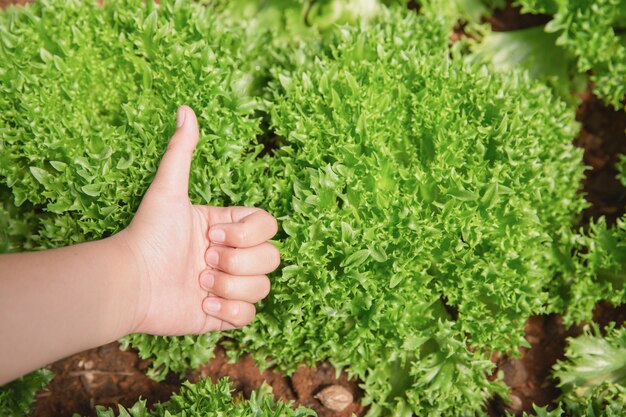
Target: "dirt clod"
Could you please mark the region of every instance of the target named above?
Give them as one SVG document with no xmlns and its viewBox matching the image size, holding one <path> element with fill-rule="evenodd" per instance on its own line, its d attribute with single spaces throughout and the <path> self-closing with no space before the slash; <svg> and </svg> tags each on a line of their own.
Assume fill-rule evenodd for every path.
<svg viewBox="0 0 626 417">
<path fill-rule="evenodd" d="M 340 412 L 346 409 L 353 401 L 353 396 L 347 389 L 339 385 L 333 385 L 323 389 L 314 397 L 317 399 L 327 408 L 331 410 Z"/>
<path fill-rule="evenodd" d="M 510 401 L 508 405 L 509 410 L 515 413 L 519 412 L 523 410 L 523 403 L 521 399 L 517 396 L 515 395 L 511 395 L 510 397 Z"/>
</svg>

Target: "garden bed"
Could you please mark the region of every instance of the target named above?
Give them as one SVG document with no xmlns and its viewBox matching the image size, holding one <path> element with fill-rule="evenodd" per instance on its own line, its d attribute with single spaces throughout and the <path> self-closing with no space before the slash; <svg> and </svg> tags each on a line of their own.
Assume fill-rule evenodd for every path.
<svg viewBox="0 0 626 417">
<path fill-rule="evenodd" d="M 190 372 L 183 379 L 171 372 L 162 382 L 156 382 L 146 376 L 151 361 L 140 359 L 133 349 L 122 351 L 117 342 L 78 354 L 48 366 L 56 375 L 47 390 L 37 394 L 32 417 L 71 416 L 74 412 L 86 416 L 95 416 L 94 405 L 112 406 L 118 403 L 130 407 L 141 396 L 150 404 L 167 400 L 173 392 L 178 391 L 184 379 L 194 381 L 203 376 L 215 380 L 228 375 L 237 393 L 246 398 L 265 381 L 271 385 L 277 398 L 312 408 L 322 417 L 363 416 L 367 410 L 360 402 L 363 393 L 359 387 L 361 381 L 350 379 L 344 371 L 337 377 L 334 367 L 327 363 L 319 363 L 314 367 L 300 366 L 291 377 L 270 369 L 261 372 L 252 358 L 244 354 L 236 363 L 229 363 L 223 348 L 217 346 L 214 358 L 208 363 Z M 576 116 L 582 127 L 574 144 L 584 149 L 584 163 L 592 168 L 586 171 L 582 187 L 590 206 L 584 211 L 581 226 L 586 226 L 590 220 L 605 216 L 610 225 L 623 215 L 626 204 L 626 190 L 616 178 L 617 172 L 615 165 L 619 155 L 626 154 L 626 112 L 611 109 L 594 96 L 589 88 L 584 92 Z M 494 354 L 492 359 L 497 365 L 496 371 L 504 374 L 503 380 L 511 390 L 511 401 L 508 405 L 496 397 L 488 405 L 490 415 L 500 416 L 507 412 L 532 411 L 532 405 L 550 405 L 561 393 L 551 376 L 552 366 L 564 357 L 566 338 L 581 334 L 582 326 L 565 327 L 560 315 L 532 316 L 526 323 L 525 334 L 531 348 L 521 348 L 521 358 L 511 358 Z M 509 7 L 493 16 L 491 23 L 496 30 L 518 29 L 546 22 L 545 16 L 521 16 L 517 9 Z M 347 389 L 354 396 L 354 402 L 342 412 L 335 412 L 323 406 L 316 396 L 323 388 L 337 384 Z M 602 303 L 595 308 L 594 320 L 603 325 L 613 321 L 621 324 L 626 317 L 626 309 Z M 25 2 L 0 0 L 0 6 Z"/>
<path fill-rule="evenodd" d="M 112 406 L 116 404 L 131 406 L 140 396 L 150 403 L 167 400 L 171 394 L 179 389 L 182 380 L 172 373 L 164 382 L 158 383 L 145 376 L 150 362 L 142 360 L 132 351 L 122 351 L 116 342 L 108 345 L 75 355 L 50 366 L 56 375 L 48 390 L 38 394 L 32 417 L 71 416 L 74 411 L 89 417 L 95 415 L 93 404 Z M 215 357 L 206 365 L 188 375 L 188 379 L 195 380 L 200 376 L 209 376 L 215 381 L 227 375 L 234 383 L 234 388 L 245 396 L 266 381 L 273 387 L 277 398 L 290 400 L 313 409 L 322 417 L 350 416 L 353 412 L 360 416 L 366 411 L 358 401 L 361 395 L 357 381 L 349 380 L 344 371 L 337 380 L 334 369 L 326 362 L 314 368 L 303 366 L 290 378 L 273 371 L 260 372 L 254 361 L 247 355 L 235 364 L 229 364 L 222 348 L 217 347 Z M 619 154 L 626 154 L 626 112 L 609 108 L 587 91 L 576 115 L 583 127 L 574 144 L 585 149 L 584 162 L 592 168 L 587 171 L 583 185 L 584 192 L 591 205 L 585 211 L 583 225 L 593 218 L 604 216 L 612 222 L 622 215 L 626 206 L 626 189 L 615 178 L 617 172 L 614 165 Z M 532 411 L 532 404 L 548 405 L 559 396 L 560 392 L 550 374 L 552 366 L 563 357 L 567 337 L 579 336 L 581 327 L 565 328 L 559 315 L 530 317 L 526 326 L 526 338 L 533 348 L 522 348 L 522 357 L 518 359 L 494 358 L 514 398 L 508 408 L 502 401 L 495 399 L 489 405 L 492 416 L 500 416 L 505 411 Z M 355 403 L 340 414 L 324 407 L 314 396 L 322 389 L 333 384 L 342 385 L 354 394 Z M 626 318 L 626 307 L 615 308 L 603 302 L 596 309 L 594 317 L 598 323 L 605 325 L 612 321 L 622 324 Z"/>
</svg>

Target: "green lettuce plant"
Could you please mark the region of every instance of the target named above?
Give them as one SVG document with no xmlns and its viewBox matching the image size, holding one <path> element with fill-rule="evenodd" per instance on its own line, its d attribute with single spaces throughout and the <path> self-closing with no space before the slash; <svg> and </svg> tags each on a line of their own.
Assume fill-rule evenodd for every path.
<svg viewBox="0 0 626 417">
<path fill-rule="evenodd" d="M 252 23 L 256 30 L 269 30 L 282 40 L 286 40 L 295 35 L 306 38 L 316 35 L 320 31 L 326 31 L 335 25 L 354 24 L 361 19 L 368 19 L 377 15 L 381 10 L 383 1 L 379 0 L 279 0 L 269 1 L 241 0 L 204 0 L 204 3 L 217 7 L 221 15 L 236 21 L 246 20 Z"/>
<path fill-rule="evenodd" d="M 255 323 L 243 330 L 242 349 L 274 357 L 274 362 L 291 369 L 303 360 L 324 357 L 364 379 L 370 415 L 408 412 L 438 415 L 465 415 L 479 411 L 485 399 L 502 389 L 483 378 L 492 366 L 485 358 L 492 349 L 508 351 L 522 344 L 523 324 L 528 315 L 543 311 L 549 296 L 545 290 L 559 262 L 549 250 L 560 231 L 570 230 L 583 203 L 574 186 L 582 174 L 579 151 L 568 144 L 576 130 L 571 112 L 547 90 L 519 74 L 504 76 L 488 73 L 485 68 L 449 58 L 446 28 L 437 21 L 396 12 L 380 18 L 379 23 L 366 29 L 345 28 L 313 54 L 317 57 L 289 71 L 277 70 L 272 87 L 276 91 L 270 111 L 272 126 L 283 141 L 275 156 L 275 178 L 283 185 L 284 197 L 268 207 L 281 216 L 285 236 L 281 247 L 285 266 L 273 282 L 274 290 Z M 303 51 L 299 47 L 293 54 L 296 61 Z"/>
<path fill-rule="evenodd" d="M 213 350 L 222 335 L 219 331 L 199 336 L 190 335 L 173 337 L 159 337 L 142 334 L 129 335 L 120 341 L 123 348 L 135 347 L 139 349 L 139 356 L 143 359 L 153 359 L 152 366 L 147 372 L 148 376 L 156 380 L 163 380 L 171 370 L 181 373 L 189 369 L 194 369 L 208 362 L 213 356 Z"/>
<path fill-rule="evenodd" d="M 10 188 L 15 205 L 19 207 L 27 202 L 57 216 L 49 222 L 65 218 L 68 229 L 77 230 L 73 240 L 92 239 L 118 231 L 129 221 L 153 175 L 160 156 L 174 127 L 171 116 L 179 103 L 186 102 L 198 110 L 202 128 L 202 139 L 194 163 L 191 195 L 194 202 L 209 204 L 256 204 L 264 197 L 257 179 L 267 163 L 257 157 L 263 146 L 255 141 L 260 125 L 254 113 L 260 105 L 251 95 L 261 54 L 256 42 L 245 39 L 236 28 L 219 26 L 210 8 L 184 2 L 170 2 L 160 7 L 138 1 L 113 2 L 102 9 L 92 2 L 40 2 L 28 7 L 10 9 L 2 14 L 2 60 L 0 105 L 2 109 L 0 171 L 3 183 Z M 67 243 L 66 236 L 59 242 L 44 233 L 44 245 Z"/>
<path fill-rule="evenodd" d="M 626 94 L 626 37 L 624 22 L 626 21 L 626 0 L 596 0 L 592 1 L 574 0 L 558 0 L 554 6 L 549 2 L 539 8 L 532 2 L 521 0 L 520 4 L 524 5 L 525 11 L 554 13 L 554 18 L 546 26 L 546 32 L 559 34 L 556 43 L 575 56 L 578 69 L 582 74 L 591 71 L 591 80 L 594 85 L 594 92 L 602 99 L 616 108 L 621 108 Z"/>
<path fill-rule="evenodd" d="M 494 32 L 484 29 L 484 38 L 474 48 L 478 55 L 493 61 L 497 69 L 505 71 L 517 66 L 527 69 L 537 78 L 547 81 L 565 98 L 585 88 L 585 74 L 590 74 L 594 93 L 607 103 L 618 109 L 623 107 L 626 91 L 626 36 L 624 23 L 626 19 L 626 0 L 554 0 L 548 1 L 526 0 L 517 0 L 512 4 L 521 6 L 523 13 L 539 13 L 552 15 L 552 19 L 544 26 L 508 32 Z M 490 6 L 499 6 L 497 1 L 493 1 Z"/>
<path fill-rule="evenodd" d="M 37 225 L 42 213 L 36 213 L 32 208 L 25 204 L 18 208 L 13 202 L 10 190 L 5 187 L 0 186 L 0 254 L 36 249 L 36 244 L 34 240 L 37 235 Z"/>
<path fill-rule="evenodd" d="M 540 407 L 536 405 L 533 405 L 533 412 L 529 413 L 524 411 L 521 415 L 523 417 L 529 417 L 533 416 L 540 417 L 569 417 L 565 415 L 561 405 L 559 403 L 555 408 L 551 409 L 547 406 Z M 510 412 L 506 412 L 506 417 L 514 417 L 517 415 Z"/>
<path fill-rule="evenodd" d="M 554 247 L 556 256 L 562 260 L 562 270 L 555 275 L 551 288 L 553 300 L 552 304 L 557 312 L 564 312 L 565 323 L 580 323 L 591 319 L 594 307 L 601 300 L 606 300 L 615 305 L 623 304 L 626 300 L 626 224 L 623 218 L 618 220 L 613 227 L 608 227 L 604 217 L 590 223 L 586 231 L 575 234 L 568 234 L 559 239 L 560 245 Z"/>
<path fill-rule="evenodd" d="M 554 33 L 548 33 L 543 26 L 537 26 L 524 29 L 502 32 L 495 32 L 483 25 L 480 30 L 480 41 L 472 42 L 470 59 L 479 59 L 491 64 L 496 71 L 505 72 L 522 69 L 528 71 L 531 78 L 542 81 L 551 87 L 560 97 L 573 105 L 577 105 L 580 101 L 576 94 L 584 90 L 587 82 L 586 77 L 578 72 L 575 59 L 572 54 L 557 43 L 559 36 Z"/>
<path fill-rule="evenodd" d="M 615 417 L 624 415 L 626 408 L 626 329 L 610 326 L 605 329 L 606 335 L 602 335 L 598 326 L 587 327 L 582 335 L 575 338 L 570 338 L 565 354 L 566 359 L 557 363 L 554 368 L 554 375 L 560 381 L 559 386 L 563 391 L 562 403 L 571 416 L 599 416 Z"/>
<path fill-rule="evenodd" d="M 280 218 L 282 229 L 275 240 L 283 255 L 283 267 L 272 276 L 273 293 L 258 306 L 258 319 L 241 331 L 230 332 L 224 344 L 233 358 L 248 351 L 262 363 L 291 373 L 300 363 L 327 360 L 362 380 L 370 416 L 394 415 L 471 416 L 484 413 L 484 402 L 494 394 L 507 395 L 488 358 L 494 350 L 514 352 L 524 343 L 523 327 L 528 315 L 569 308 L 552 286 L 563 282 L 579 260 L 567 250 L 585 240 L 571 231 L 585 203 L 577 190 L 583 171 L 581 151 L 570 145 L 577 129 L 572 110 L 546 87 L 517 72 L 498 74 L 477 62 L 467 62 L 448 46 L 448 18 L 419 15 L 399 7 L 383 7 L 367 24 L 342 25 L 322 34 L 274 42 L 279 35 L 252 20 L 232 21 L 223 9 L 182 0 L 154 3 L 137 0 L 116 0 L 99 7 L 89 2 L 40 0 L 33 5 L 0 13 L 0 57 L 0 180 L 5 207 L 0 220 L 10 226 L 14 249 L 29 241 L 33 248 L 47 248 L 105 236 L 125 228 L 150 181 L 172 130 L 176 105 L 186 102 L 197 111 L 202 132 L 189 180 L 192 201 L 200 204 L 261 206 Z M 151 375 L 161 379 L 170 371 L 182 372 L 210 358 L 217 334 L 178 338 L 132 335 L 123 342 L 156 361 Z M 23 238 L 18 222 L 25 224 Z"/>
<path fill-rule="evenodd" d="M 148 408 L 145 401 L 141 400 L 129 408 L 118 406 L 118 411 L 100 406 L 96 407 L 96 417 L 197 417 L 210 415 L 240 417 L 298 417 L 317 416 L 312 410 L 302 407 L 294 409 L 288 404 L 274 399 L 271 389 L 268 385 L 264 385 L 258 390 L 252 392 L 250 399 L 246 400 L 239 397 L 233 397 L 231 385 L 227 377 L 213 384 L 210 379 L 202 379 L 195 383 L 187 381 L 183 383 L 180 393 L 174 394 L 167 402 L 156 404 L 152 410 Z"/>
<path fill-rule="evenodd" d="M 45 388 L 53 378 L 53 373 L 46 369 L 40 369 L 3 386 L 0 386 L 0 415 L 4 417 L 20 417 L 29 413 L 37 393 Z"/>
<path fill-rule="evenodd" d="M 558 379 L 562 394 L 555 407 L 542 407 L 534 406 L 534 413 L 523 413 L 524 417 L 534 416 L 541 417 L 619 417 L 626 414 L 626 328 L 616 328 L 613 322 L 602 333 L 598 325 L 586 326 L 582 335 L 568 339 L 568 345 L 565 352 L 565 359 L 557 362 L 553 369 L 553 376 Z"/>
</svg>

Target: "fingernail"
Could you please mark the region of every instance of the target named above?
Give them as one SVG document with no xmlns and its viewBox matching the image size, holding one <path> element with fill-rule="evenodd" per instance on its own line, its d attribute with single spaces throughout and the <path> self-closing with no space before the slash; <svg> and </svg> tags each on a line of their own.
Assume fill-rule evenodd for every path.
<svg viewBox="0 0 626 417">
<path fill-rule="evenodd" d="M 218 312 L 221 308 L 221 303 L 217 299 L 213 299 L 211 298 L 206 300 L 205 305 L 206 310 L 210 312 Z"/>
<path fill-rule="evenodd" d="M 208 274 L 204 274 L 201 278 L 201 285 L 206 289 L 212 289 L 215 281 L 215 278 L 213 274 L 207 273 Z"/>
<path fill-rule="evenodd" d="M 181 107 L 178 108 L 177 115 L 177 128 L 181 128 L 184 125 L 186 117 L 186 113 L 185 108 L 181 106 Z"/>
<path fill-rule="evenodd" d="M 221 229 L 211 229 L 209 233 L 209 236 L 210 240 L 216 243 L 223 243 L 225 239 L 225 231 Z"/>
<path fill-rule="evenodd" d="M 217 267 L 219 259 L 219 254 L 215 251 L 209 251 L 207 254 L 206 259 L 207 263 L 211 266 L 213 267 Z"/>
</svg>

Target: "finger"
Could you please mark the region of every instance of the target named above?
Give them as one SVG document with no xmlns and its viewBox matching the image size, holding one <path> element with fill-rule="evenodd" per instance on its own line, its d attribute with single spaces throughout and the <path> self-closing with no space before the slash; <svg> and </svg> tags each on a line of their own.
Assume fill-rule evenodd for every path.
<svg viewBox="0 0 626 417">
<path fill-rule="evenodd" d="M 212 225 L 209 230 L 209 238 L 212 243 L 222 244 L 228 246 L 240 248 L 249 248 L 260 244 L 270 239 L 276 234 L 278 227 L 276 219 L 266 211 L 258 208 L 257 210 L 233 223 L 224 223 Z"/>
<path fill-rule="evenodd" d="M 216 270 L 205 270 L 200 277 L 200 286 L 207 292 L 225 299 L 245 301 L 251 303 L 255 303 L 264 298 L 269 294 L 270 288 L 270 282 L 267 276 L 263 275 L 247 276 L 235 276 Z"/>
<path fill-rule="evenodd" d="M 187 106 L 182 106 L 178 109 L 177 116 L 177 129 L 169 142 L 158 169 L 154 180 L 152 186 L 168 192 L 172 194 L 188 195 L 188 185 L 190 169 L 193 153 L 198 142 L 199 135 L 197 119 L 192 109 Z"/>
<path fill-rule="evenodd" d="M 224 331 L 238 328 L 231 324 L 215 317 L 207 315 L 205 320 L 204 327 L 197 334 L 204 334 L 211 331 Z"/>
<path fill-rule="evenodd" d="M 209 224 L 214 225 L 222 223 L 234 223 L 255 212 L 260 210 L 262 210 L 256 207 L 240 206 L 214 207 L 216 206 L 205 206 L 207 210 L 207 214 L 209 218 Z"/>
<path fill-rule="evenodd" d="M 260 275 L 269 273 L 275 270 L 280 264 L 280 256 L 278 251 L 274 246 L 269 243 L 263 243 L 254 247 L 250 248 L 237 249 L 224 246 L 212 246 L 207 250 L 205 258 L 207 265 L 232 275 Z"/>
<path fill-rule="evenodd" d="M 209 296 L 203 302 L 203 311 L 208 315 L 217 318 L 238 328 L 244 326 L 252 321 L 256 313 L 256 310 L 253 304 L 237 300 L 227 300 L 219 297 Z"/>
</svg>

